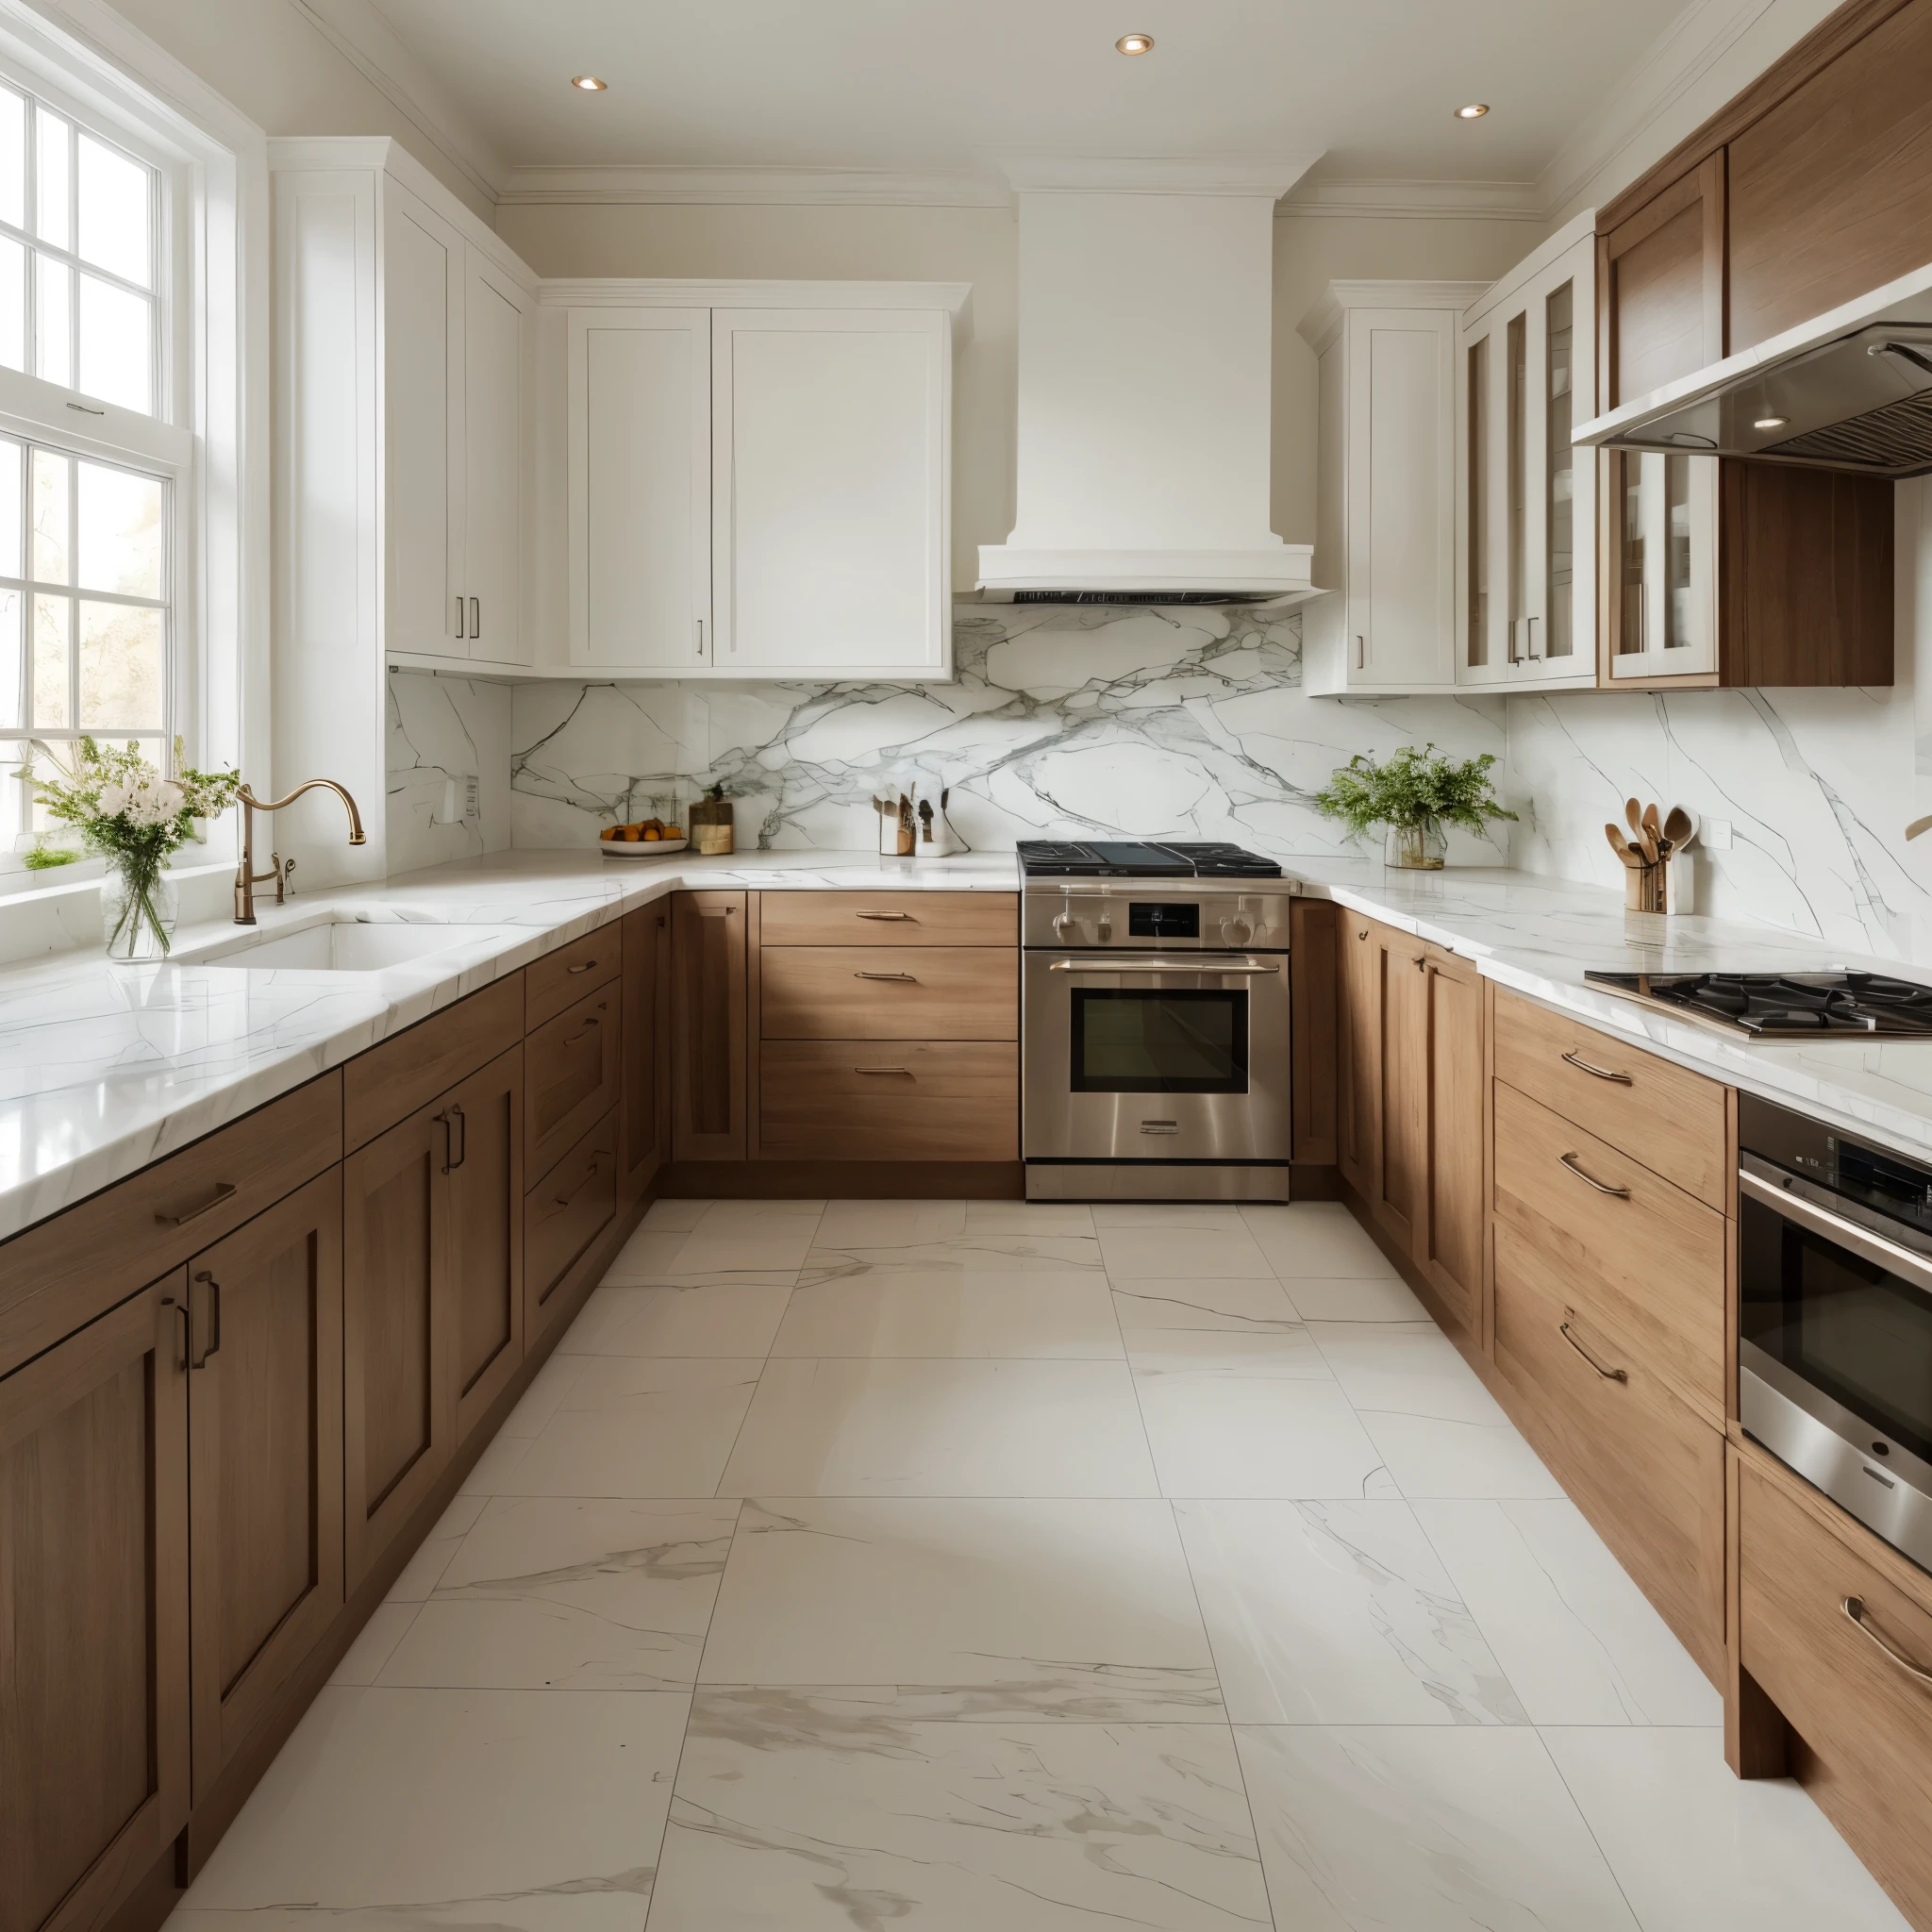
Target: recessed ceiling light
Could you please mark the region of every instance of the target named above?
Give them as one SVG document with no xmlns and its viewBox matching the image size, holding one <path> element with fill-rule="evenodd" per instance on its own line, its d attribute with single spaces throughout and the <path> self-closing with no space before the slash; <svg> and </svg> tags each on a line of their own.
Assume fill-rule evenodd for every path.
<svg viewBox="0 0 1932 1932">
<path fill-rule="evenodd" d="M 1474 121 L 1484 117 L 1491 110 L 1488 103 L 1470 103 L 1457 108 L 1455 111 L 1456 117 L 1467 121 Z"/>
<path fill-rule="evenodd" d="M 607 90 L 608 82 L 593 75 L 580 75 L 572 77 L 571 84 L 574 88 L 586 92 L 599 92 Z"/>
<path fill-rule="evenodd" d="M 1133 32 L 1122 36 L 1115 43 L 1117 51 L 1124 56 L 1140 56 L 1151 51 L 1155 44 L 1152 35 L 1141 32 Z"/>
<path fill-rule="evenodd" d="M 1753 424 L 1754 428 L 1761 431 L 1777 429 L 1788 425 L 1789 418 L 1782 415 L 1772 414 L 1757 419 Z"/>
</svg>

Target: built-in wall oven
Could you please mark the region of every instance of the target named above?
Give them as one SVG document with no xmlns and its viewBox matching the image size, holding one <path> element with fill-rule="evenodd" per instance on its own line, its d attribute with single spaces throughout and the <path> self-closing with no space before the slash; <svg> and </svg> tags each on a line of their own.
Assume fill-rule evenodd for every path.
<svg viewBox="0 0 1932 1932">
<path fill-rule="evenodd" d="M 1023 1145 L 1029 1199 L 1286 1199 L 1291 1152 L 1289 890 L 1276 880 L 1264 891 L 1235 878 L 1027 879 L 1023 905 Z"/>
<path fill-rule="evenodd" d="M 1754 1096 L 1740 1094 L 1740 1420 L 1746 1432 L 1917 1563 L 1932 1569 L 1932 1166 L 1865 1143 Z"/>
</svg>

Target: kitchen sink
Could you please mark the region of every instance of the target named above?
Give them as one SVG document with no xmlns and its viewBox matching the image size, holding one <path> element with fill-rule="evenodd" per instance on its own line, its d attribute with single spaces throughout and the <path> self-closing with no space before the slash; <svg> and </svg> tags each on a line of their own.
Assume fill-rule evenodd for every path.
<svg viewBox="0 0 1932 1932">
<path fill-rule="evenodd" d="M 175 955 L 177 964 L 224 964 L 252 971 L 321 971 L 374 973 L 449 950 L 498 941 L 505 936 L 505 929 L 494 925 L 358 921 L 352 919 L 325 919 L 293 930 L 267 936 L 246 934 Z"/>
</svg>

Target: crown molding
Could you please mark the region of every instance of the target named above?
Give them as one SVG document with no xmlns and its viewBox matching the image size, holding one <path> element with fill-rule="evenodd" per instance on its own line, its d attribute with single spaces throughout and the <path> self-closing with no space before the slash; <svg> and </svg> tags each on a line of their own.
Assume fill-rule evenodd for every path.
<svg viewBox="0 0 1932 1932">
<path fill-rule="evenodd" d="M 1458 280 L 1378 279 L 1339 279 L 1330 282 L 1323 295 L 1296 325 L 1297 331 L 1319 357 L 1338 337 L 1350 308 L 1451 310 L 1459 314 L 1489 292 L 1492 285 L 1489 282 Z"/>
<path fill-rule="evenodd" d="M 1040 153 L 1011 153 L 992 158 L 1015 192 L 1082 192 L 1278 198 L 1289 192 L 1322 157 L 1319 149 L 1296 153 L 1247 156 L 1178 158 L 1089 158 Z"/>
<path fill-rule="evenodd" d="M 689 309 L 705 308 L 864 310 L 942 309 L 951 317 L 955 349 L 970 341 L 973 327 L 972 283 L 966 282 L 742 279 L 722 280 L 654 277 L 549 278 L 539 283 L 536 296 L 540 307 L 581 309 L 658 308 Z"/>
<path fill-rule="evenodd" d="M 658 164 L 613 164 L 590 166 L 531 165 L 509 169 L 495 197 L 501 205 L 833 206 L 1009 207 L 1011 195 L 999 181 L 970 171 L 924 171 Z"/>
<path fill-rule="evenodd" d="M 1483 219 L 1544 223 L 1545 208 L 1535 182 L 1331 176 L 1301 182 L 1277 209 L 1277 218 Z"/>
</svg>

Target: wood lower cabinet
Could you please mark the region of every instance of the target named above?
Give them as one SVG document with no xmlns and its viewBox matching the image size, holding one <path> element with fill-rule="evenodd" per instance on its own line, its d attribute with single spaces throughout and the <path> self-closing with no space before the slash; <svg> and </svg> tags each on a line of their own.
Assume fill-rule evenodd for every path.
<svg viewBox="0 0 1932 1932">
<path fill-rule="evenodd" d="M 1422 973 L 1423 1035 L 1426 1047 L 1421 1099 L 1422 1177 L 1415 1256 L 1419 1266 L 1448 1309 L 1474 1338 L 1481 1334 L 1485 1243 L 1486 996 L 1483 978 L 1472 964 L 1429 945 Z"/>
<path fill-rule="evenodd" d="M 532 1341 L 549 1327 L 564 1305 L 559 1291 L 575 1262 L 612 1218 L 618 1202 L 619 1120 L 615 1109 L 593 1126 L 559 1162 L 531 1189 L 525 1204 L 525 1331 Z"/>
<path fill-rule="evenodd" d="M 1391 927 L 1375 928 L 1370 993 L 1374 1002 L 1374 1066 L 1373 1158 L 1369 1201 L 1377 1221 L 1407 1253 L 1416 1253 L 1424 1216 L 1426 1166 L 1424 1110 L 1429 1047 L 1424 949 L 1422 941 Z"/>
<path fill-rule="evenodd" d="M 525 1162 L 528 1174 L 542 1175 L 595 1123 L 617 1104 L 622 1074 L 622 989 L 613 977 L 529 1032 L 525 1047 L 527 1091 L 525 1112 Z M 618 943 L 613 935 L 604 950 L 613 952 Z"/>
<path fill-rule="evenodd" d="M 676 1160 L 741 1160 L 747 1156 L 747 895 L 741 891 L 681 891 L 672 899 L 672 1147 Z"/>
<path fill-rule="evenodd" d="M 1014 1044 L 972 1041 L 767 1040 L 760 1046 L 759 1150 L 763 1158 L 805 1160 L 924 1161 L 1010 1161 L 1019 1158 L 1019 1052 Z"/>
<path fill-rule="evenodd" d="M 1328 1166 L 1338 1161 L 1337 1081 L 1341 1050 L 1340 922 L 1347 913 L 1331 902 L 1297 897 L 1291 904 L 1291 951 L 1292 1158 L 1297 1165 Z"/>
<path fill-rule="evenodd" d="M 458 1440 L 466 1439 L 513 1375 L 525 1355 L 525 1048 L 520 1042 L 441 1097 L 447 1136 L 456 1140 L 447 1175 L 453 1350 Z"/>
<path fill-rule="evenodd" d="M 343 1603 L 341 1177 L 333 1168 L 191 1261 L 188 1270 L 194 1794 L 198 1802 L 273 1705 L 290 1674 L 319 1641 Z"/>
<path fill-rule="evenodd" d="M 190 1806 L 188 1374 L 183 1321 L 188 1274 L 179 1268 L 0 1381 L 0 1928 L 9 1932 L 91 1932 L 160 1857 L 187 1821 Z"/>
<path fill-rule="evenodd" d="M 618 1191 L 622 1201 L 638 1200 L 670 1157 L 671 1122 L 670 1036 L 671 956 L 671 908 L 662 903 L 627 914 L 623 923 L 622 1053 Z"/>
<path fill-rule="evenodd" d="M 1340 908 L 1338 950 L 1337 1162 L 1345 1180 L 1366 1201 L 1374 1187 L 1380 1020 L 1380 947 L 1375 922 Z"/>
<path fill-rule="evenodd" d="M 762 1038 L 885 1039 L 1012 1041 L 1018 1038 L 1018 953 L 1012 947 L 763 946 L 760 951 L 759 997 Z"/>
</svg>

